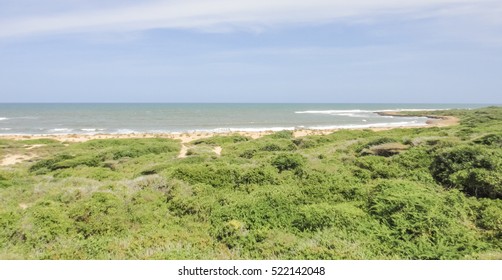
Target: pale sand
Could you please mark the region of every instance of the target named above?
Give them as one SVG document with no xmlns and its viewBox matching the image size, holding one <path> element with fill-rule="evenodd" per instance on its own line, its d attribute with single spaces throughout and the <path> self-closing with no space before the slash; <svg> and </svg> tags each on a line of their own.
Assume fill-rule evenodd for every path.
<svg viewBox="0 0 502 280">
<path fill-rule="evenodd" d="M 214 147 L 213 151 L 216 155 L 220 156 L 222 151 L 222 147 L 218 146 Z"/>
<path fill-rule="evenodd" d="M 18 154 L 10 154 L 3 158 L 0 162 L 0 166 L 7 166 L 12 165 L 28 160 L 32 159 L 36 157 L 36 155 L 32 154 L 28 155 Z"/>
<path fill-rule="evenodd" d="M 187 157 L 188 147 L 184 144 L 182 143 L 180 151 L 177 157 L 178 158 L 183 158 Z"/>
<path fill-rule="evenodd" d="M 57 135 L 0 135 L 0 139 L 23 140 L 48 138 L 57 140 L 61 142 L 83 142 L 95 139 L 115 139 L 138 138 L 164 138 L 180 140 L 182 144 L 190 143 L 195 140 L 216 136 L 228 136 L 237 134 L 255 139 L 274 133 L 274 131 L 262 131 L 260 132 L 230 132 L 220 133 L 202 132 L 176 134 L 162 133 L 143 133 L 121 134 L 79 134 Z M 438 116 L 430 115 L 425 127 L 442 127 L 455 125 L 459 124 L 459 119 L 451 116 Z M 342 129 L 328 129 L 324 130 L 304 129 L 293 131 L 293 137 L 302 137 L 312 135 L 327 135 Z M 416 126 L 392 126 L 390 127 L 366 128 L 363 129 L 370 129 L 374 131 L 380 131 L 398 128 L 419 128 Z M 382 112 L 381 115 L 394 116 L 404 116 L 399 112 Z M 30 149 L 43 146 L 41 145 L 33 145 L 26 148 Z M 184 145 L 182 145 L 182 148 L 189 149 Z M 359 130 L 364 128 L 353 128 Z M 186 151 L 180 154 L 186 154 Z"/>
</svg>

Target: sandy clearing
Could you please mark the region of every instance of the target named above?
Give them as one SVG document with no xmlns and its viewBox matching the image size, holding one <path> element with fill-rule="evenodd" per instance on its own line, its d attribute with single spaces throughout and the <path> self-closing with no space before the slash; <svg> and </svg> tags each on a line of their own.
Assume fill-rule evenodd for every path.
<svg viewBox="0 0 502 280">
<path fill-rule="evenodd" d="M 7 166 L 12 165 L 25 161 L 32 159 L 36 157 L 36 155 L 32 154 L 28 155 L 18 154 L 11 154 L 6 156 L 5 156 L 0 163 L 0 166 Z"/>
<path fill-rule="evenodd" d="M 27 150 L 30 150 L 41 147 L 46 146 L 46 144 L 36 144 L 34 145 L 27 145 L 23 147 Z"/>
</svg>

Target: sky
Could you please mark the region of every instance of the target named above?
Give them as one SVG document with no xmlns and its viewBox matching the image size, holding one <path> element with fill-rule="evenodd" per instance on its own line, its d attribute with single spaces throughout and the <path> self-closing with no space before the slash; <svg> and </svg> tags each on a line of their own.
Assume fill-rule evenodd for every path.
<svg viewBox="0 0 502 280">
<path fill-rule="evenodd" d="M 494 0 L 213 0 L 0 0 L 0 102 L 273 102 L 332 103 L 481 103 L 502 104 L 502 1 Z"/>
</svg>

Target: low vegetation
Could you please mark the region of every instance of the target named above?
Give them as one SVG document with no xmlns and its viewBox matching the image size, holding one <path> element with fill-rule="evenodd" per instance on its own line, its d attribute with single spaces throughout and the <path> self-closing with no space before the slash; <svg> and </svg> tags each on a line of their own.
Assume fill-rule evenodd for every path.
<svg viewBox="0 0 502 280">
<path fill-rule="evenodd" d="M 243 136 L 217 136 L 192 142 L 186 157 L 177 158 L 182 143 L 169 139 L 135 139 L 93 140 L 82 143 L 62 143 L 47 139 L 22 141 L 0 140 L 0 155 L 23 154 L 28 146 L 39 145 L 28 152 L 38 154 L 34 160 L 0 167 L 0 259 L 502 259 L 502 108 L 491 107 L 475 110 L 455 110 L 433 113 L 460 117 L 460 125 L 450 127 L 399 129 L 376 132 L 369 130 L 342 130 L 329 135 L 294 138 L 291 132 L 283 131 L 254 140 Z M 213 152 L 213 147 L 221 147 L 221 156 Z"/>
</svg>

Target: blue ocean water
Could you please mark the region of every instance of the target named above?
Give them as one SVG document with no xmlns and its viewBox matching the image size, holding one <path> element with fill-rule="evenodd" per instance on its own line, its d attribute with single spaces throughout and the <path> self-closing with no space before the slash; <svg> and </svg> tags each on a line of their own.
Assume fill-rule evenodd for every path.
<svg viewBox="0 0 502 280">
<path fill-rule="evenodd" d="M 398 117 L 380 116 L 375 112 L 384 111 L 409 110 L 431 110 L 461 108 L 477 108 L 487 106 L 480 104 L 212 104 L 185 103 L 181 104 L 89 104 L 42 104 L 0 104 L 0 134 L 62 134 L 133 133 L 175 133 L 201 131 L 210 132 L 288 130 L 304 128 L 315 129 L 354 128 L 400 126 L 424 126 L 427 118 L 413 117 Z"/>
</svg>

